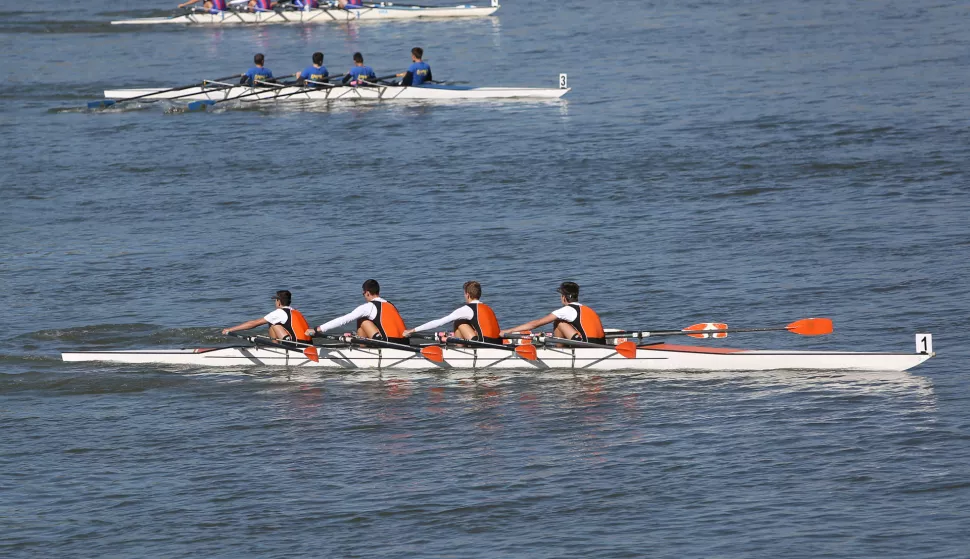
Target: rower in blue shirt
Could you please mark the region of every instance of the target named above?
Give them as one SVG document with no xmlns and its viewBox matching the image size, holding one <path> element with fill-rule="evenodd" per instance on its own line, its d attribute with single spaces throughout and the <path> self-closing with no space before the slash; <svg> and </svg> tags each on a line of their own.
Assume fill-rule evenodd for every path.
<svg viewBox="0 0 970 559">
<path fill-rule="evenodd" d="M 250 11 L 257 12 L 261 12 L 274 11 L 274 8 L 277 4 L 271 0 L 249 0 L 247 7 Z"/>
<path fill-rule="evenodd" d="M 364 60 L 362 55 L 359 51 L 353 54 L 354 65 L 343 79 L 344 84 L 350 83 L 349 84 L 354 86 L 359 85 L 360 80 L 367 80 L 372 82 L 376 79 L 376 75 L 371 67 L 364 65 Z"/>
<path fill-rule="evenodd" d="M 319 8 L 319 4 L 318 0 L 292 0 L 291 4 L 298 10 L 306 11 Z"/>
<path fill-rule="evenodd" d="M 273 80 L 273 74 L 268 68 L 264 68 L 264 55 L 261 53 L 257 53 L 254 57 L 254 62 L 255 66 L 247 71 L 242 77 L 239 84 L 253 86 L 257 84 L 257 82 L 268 82 Z"/>
<path fill-rule="evenodd" d="M 415 47 L 411 49 L 412 63 L 406 72 L 396 74 L 396 77 L 402 77 L 401 86 L 419 86 L 425 83 L 433 80 L 430 66 L 422 60 L 423 56 L 423 49 L 419 47 Z"/>
<path fill-rule="evenodd" d="M 228 10 L 227 0 L 203 0 L 203 10 L 215 14 Z M 183 8 L 199 2 L 199 0 L 189 0 L 178 5 L 178 8 Z"/>
<path fill-rule="evenodd" d="M 347 10 L 355 9 L 359 9 L 363 8 L 363 4 L 362 0 L 337 0 L 339 8 Z"/>
<path fill-rule="evenodd" d="M 307 67 L 303 71 L 296 73 L 297 85 L 308 87 L 324 87 L 317 84 L 307 84 L 306 81 L 319 82 L 326 82 L 329 75 L 328 70 L 323 66 L 324 54 L 321 52 L 315 52 L 312 56 L 312 65 Z"/>
</svg>

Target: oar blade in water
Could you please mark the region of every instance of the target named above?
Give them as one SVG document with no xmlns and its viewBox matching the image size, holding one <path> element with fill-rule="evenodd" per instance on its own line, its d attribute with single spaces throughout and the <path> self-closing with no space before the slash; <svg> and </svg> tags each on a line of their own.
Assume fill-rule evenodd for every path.
<svg viewBox="0 0 970 559">
<path fill-rule="evenodd" d="M 528 344 L 530 345 L 517 345 L 515 349 L 515 353 L 520 357 L 529 361 L 533 361 L 537 360 L 537 353 L 535 345 Z"/>
<path fill-rule="evenodd" d="M 314 362 L 319 362 L 319 356 L 317 348 L 312 346 L 305 349 L 303 353 L 307 358 Z"/>
<path fill-rule="evenodd" d="M 204 111 L 209 106 L 215 105 L 217 103 L 212 100 L 202 100 L 200 101 L 194 101 L 188 104 L 188 111 L 193 112 L 200 111 Z"/>
<path fill-rule="evenodd" d="M 439 363 L 443 362 L 443 352 L 441 346 L 426 346 L 420 350 L 421 355 L 433 362 Z"/>
<path fill-rule="evenodd" d="M 616 349 L 617 353 L 626 358 L 631 359 L 635 358 L 637 353 L 637 347 L 635 343 L 631 341 L 628 341 L 617 344 Z"/>
<path fill-rule="evenodd" d="M 114 100 L 106 99 L 104 100 L 96 101 L 87 103 L 87 109 L 105 108 L 115 104 L 117 102 Z"/>
</svg>

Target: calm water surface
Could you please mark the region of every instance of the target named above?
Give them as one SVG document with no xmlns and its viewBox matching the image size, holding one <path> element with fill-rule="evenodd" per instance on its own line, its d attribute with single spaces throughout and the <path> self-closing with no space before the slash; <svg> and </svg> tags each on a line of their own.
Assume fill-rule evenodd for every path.
<svg viewBox="0 0 970 559">
<path fill-rule="evenodd" d="M 0 93 L 4 177 L 0 213 L 0 446 L 0 555 L 7 557 L 970 557 L 970 424 L 966 324 L 969 306 L 970 63 L 966 5 L 947 2 L 613 2 L 507 3 L 492 19 L 224 29 L 112 28 L 108 20 L 166 14 L 169 2 L 71 0 L 56 15 L 23 5 L 0 18 L 0 46 L 9 60 Z M 572 278 L 610 327 L 673 328 L 715 319 L 739 327 L 776 326 L 807 316 L 832 316 L 836 333 L 816 339 L 783 334 L 735 335 L 712 346 L 912 351 L 914 332 L 933 332 L 939 357 L 909 373 L 532 374 L 334 373 L 261 369 L 233 370 L 61 363 L 60 351 L 219 345 L 219 328 L 268 313 L 270 292 L 286 287 L 314 324 L 351 310 L 367 277 L 376 277 L 411 325 L 448 313 L 461 301 L 461 283 L 477 278 L 504 325 L 526 321 L 555 309 L 557 283 Z M 202 114 L 165 114 L 167 106 L 146 104 L 94 113 L 81 109 L 107 88 L 178 85 L 246 70 L 258 50 L 278 75 L 297 71 L 320 49 L 332 73 L 345 72 L 358 49 L 381 76 L 404 69 L 413 45 L 423 46 L 437 78 L 463 84 L 554 87 L 562 71 L 575 89 L 560 102 L 232 105 Z"/>
</svg>

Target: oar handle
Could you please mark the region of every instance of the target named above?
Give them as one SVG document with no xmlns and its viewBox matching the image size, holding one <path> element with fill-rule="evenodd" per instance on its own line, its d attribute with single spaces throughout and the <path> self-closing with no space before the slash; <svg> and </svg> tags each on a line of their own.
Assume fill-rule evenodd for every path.
<svg viewBox="0 0 970 559">
<path fill-rule="evenodd" d="M 458 344 L 476 348 L 491 349 L 496 349 L 508 351 L 515 351 L 517 346 L 513 345 L 497 344 L 475 340 L 468 340 L 452 336 L 450 336 L 445 339 L 446 344 Z"/>
<path fill-rule="evenodd" d="M 301 348 L 312 347 L 312 345 L 308 345 L 300 342 L 280 341 L 264 336 L 255 335 L 255 336 L 241 334 L 237 332 L 228 332 L 227 335 L 243 339 L 257 345 L 262 345 L 276 347 L 293 351 L 301 351 Z"/>
<path fill-rule="evenodd" d="M 360 345 L 370 345 L 374 347 L 385 347 L 389 349 L 399 349 L 409 351 L 420 352 L 422 348 L 419 346 L 414 346 L 370 338 L 363 338 L 359 336 L 347 333 L 342 335 L 322 334 L 324 338 L 342 341 L 353 344 Z"/>
</svg>

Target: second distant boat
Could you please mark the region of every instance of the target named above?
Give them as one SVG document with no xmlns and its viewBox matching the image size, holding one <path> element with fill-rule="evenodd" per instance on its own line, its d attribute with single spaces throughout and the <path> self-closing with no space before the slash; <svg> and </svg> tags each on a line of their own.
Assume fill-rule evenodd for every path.
<svg viewBox="0 0 970 559">
<path fill-rule="evenodd" d="M 363 20 L 471 17 L 483 17 L 492 15 L 500 6 L 497 0 L 492 0 L 489 6 L 478 6 L 469 4 L 452 6 L 402 5 L 387 2 L 362 4 L 358 7 L 321 3 L 319 8 L 297 7 L 291 4 L 279 6 L 272 10 L 248 9 L 235 9 L 230 4 L 224 9 L 213 8 L 192 10 L 188 13 L 167 17 L 142 18 L 112 21 L 112 25 L 148 25 L 169 24 L 200 25 L 204 26 L 250 24 L 314 24 Z"/>
</svg>

